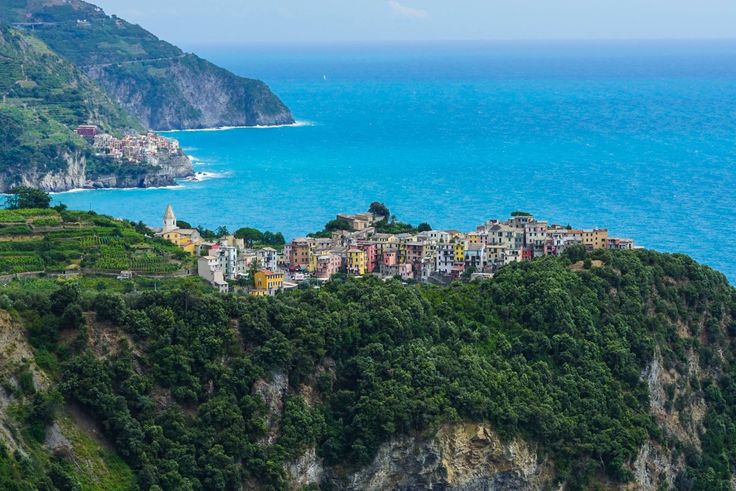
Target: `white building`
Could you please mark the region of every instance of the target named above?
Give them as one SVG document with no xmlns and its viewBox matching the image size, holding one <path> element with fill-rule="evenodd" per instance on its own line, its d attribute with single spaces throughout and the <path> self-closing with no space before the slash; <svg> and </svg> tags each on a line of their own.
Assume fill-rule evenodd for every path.
<svg viewBox="0 0 736 491">
<path fill-rule="evenodd" d="M 272 271 L 277 271 L 279 264 L 279 258 L 278 253 L 275 249 L 268 247 L 256 250 L 255 253 L 259 266 L 263 268 L 268 269 Z"/>
<path fill-rule="evenodd" d="M 455 255 L 455 243 L 448 241 L 438 242 L 436 256 L 436 271 L 441 274 L 446 275 L 452 275 Z"/>
<path fill-rule="evenodd" d="M 198 258 L 198 275 L 217 288 L 222 293 L 228 293 L 229 289 L 229 285 L 225 280 L 220 257 L 212 256 L 209 255 Z"/>
<path fill-rule="evenodd" d="M 487 261 L 486 256 L 486 249 L 485 245 L 476 243 L 469 243 L 466 248 L 465 253 L 465 270 L 467 271 L 472 269 L 477 272 L 482 272 L 484 269 Z"/>
</svg>

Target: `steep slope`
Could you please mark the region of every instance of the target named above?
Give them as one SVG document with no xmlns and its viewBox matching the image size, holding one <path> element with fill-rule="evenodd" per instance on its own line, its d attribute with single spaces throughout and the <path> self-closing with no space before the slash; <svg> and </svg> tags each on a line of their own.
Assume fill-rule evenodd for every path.
<svg viewBox="0 0 736 491">
<path fill-rule="evenodd" d="M 0 490 L 67 489 L 90 489 L 127 490 L 133 487 L 135 477 L 130 469 L 99 435 L 100 430 L 94 423 L 87 420 L 72 406 L 65 406 L 53 386 L 52 377 L 34 361 L 34 350 L 28 343 L 25 330 L 0 304 L 0 416 Z"/>
<path fill-rule="evenodd" d="M 4 98 L 5 104 L 34 110 L 72 129 L 81 124 L 95 124 L 104 132 L 116 132 L 128 129 L 140 129 L 140 124 L 122 109 L 103 91 L 72 65 L 50 50 L 43 42 L 18 30 L 0 24 L 0 96 Z"/>
<path fill-rule="evenodd" d="M 0 276 L 31 272 L 47 274 L 57 274 L 67 272 L 85 272 L 95 274 L 119 274 L 121 270 L 131 271 L 140 276 L 177 275 L 192 267 L 190 256 L 179 248 L 165 241 L 153 241 L 145 236 L 150 232 L 142 225 L 135 225 L 92 213 L 50 209 L 23 209 L 19 210 L 0 210 Z"/>
<path fill-rule="evenodd" d="M 137 117 L 144 127 L 159 130 L 201 128 L 223 126 L 244 126 L 289 124 L 294 122 L 291 113 L 263 82 L 239 77 L 157 38 L 140 27 L 113 16 L 107 16 L 99 7 L 77 0 L 0 0 L 0 20 L 30 29 L 55 51 L 73 63 L 97 81 L 124 107 Z"/>
<path fill-rule="evenodd" d="M 723 276 L 683 256 L 641 251 L 598 252 L 590 256 L 592 268 L 574 267 L 568 259 L 547 258 L 503 268 L 493 280 L 444 287 L 410 286 L 370 279 L 334 281 L 319 290 L 296 290 L 270 299 L 223 296 L 185 288 L 174 291 L 132 292 L 124 296 L 60 285 L 50 293 L 35 290 L 32 284 L 7 290 L 9 307 L 26 321 L 34 348 L 46 350 L 48 358 L 66 360 L 58 375 L 66 400 L 78 403 L 106 429 L 105 434 L 136 473 L 139 487 L 171 489 L 264 489 L 318 486 L 327 489 L 645 489 L 731 489 L 736 461 L 736 370 L 734 359 L 736 293 Z M 86 312 L 71 328 L 58 306 Z M 40 315 L 57 337 L 29 327 Z"/>
<path fill-rule="evenodd" d="M 48 189 L 59 190 L 82 187 L 86 179 L 87 148 L 84 140 L 73 133 L 72 128 L 83 123 L 91 122 L 109 131 L 136 127 L 137 123 L 108 98 L 103 91 L 83 75 L 72 65 L 53 53 L 40 41 L 19 31 L 0 25 L 0 94 L 2 98 L 0 111 L 0 193 L 14 185 L 28 183 Z"/>
<path fill-rule="evenodd" d="M 115 102 L 95 83 L 71 64 L 53 52 L 41 41 L 22 31 L 0 24 L 0 139 L 0 193 L 18 185 L 28 185 L 50 191 L 61 191 L 88 186 L 115 187 L 132 187 L 173 184 L 175 179 L 191 174 L 191 163 L 182 153 L 156 167 L 145 165 L 131 166 L 95 156 L 89 143 L 74 133 L 72 129 L 81 124 L 95 124 L 103 131 L 115 134 L 142 129 L 139 123 Z"/>
</svg>

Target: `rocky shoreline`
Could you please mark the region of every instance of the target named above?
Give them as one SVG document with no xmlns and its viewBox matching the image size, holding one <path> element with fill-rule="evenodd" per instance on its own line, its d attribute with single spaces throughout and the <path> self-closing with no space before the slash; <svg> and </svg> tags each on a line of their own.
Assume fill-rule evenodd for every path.
<svg viewBox="0 0 736 491">
<path fill-rule="evenodd" d="M 157 165 L 141 164 L 120 165 L 111 170 L 107 170 L 99 172 L 90 171 L 86 155 L 79 152 L 64 155 L 67 164 L 64 170 L 52 172 L 47 172 L 37 169 L 30 169 L 26 172 L 18 174 L 12 179 L 7 179 L 0 180 L 0 193 L 4 193 L 17 186 L 27 186 L 41 189 L 47 192 L 64 192 L 85 189 L 166 187 L 176 185 L 178 179 L 186 178 L 194 175 L 192 160 L 183 152 L 162 161 Z"/>
</svg>

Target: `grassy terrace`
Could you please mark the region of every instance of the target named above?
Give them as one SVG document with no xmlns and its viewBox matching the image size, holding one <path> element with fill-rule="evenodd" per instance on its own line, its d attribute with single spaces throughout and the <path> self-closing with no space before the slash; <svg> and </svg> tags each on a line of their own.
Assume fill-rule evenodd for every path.
<svg viewBox="0 0 736 491">
<path fill-rule="evenodd" d="M 92 273 L 118 272 L 122 270 L 131 270 L 140 274 L 158 275 L 174 273 L 188 267 L 190 259 L 185 253 L 167 242 L 146 236 L 144 227 L 93 213 L 48 209 L 23 209 L 19 210 L 0 210 L 0 274 L 7 274 L 42 271 L 51 273 L 82 269 Z"/>
</svg>

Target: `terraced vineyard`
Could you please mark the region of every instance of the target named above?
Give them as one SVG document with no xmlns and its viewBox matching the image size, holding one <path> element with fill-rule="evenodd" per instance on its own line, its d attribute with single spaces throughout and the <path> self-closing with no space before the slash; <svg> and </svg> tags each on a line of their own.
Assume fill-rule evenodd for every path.
<svg viewBox="0 0 736 491">
<path fill-rule="evenodd" d="M 0 271 L 12 273 L 17 273 L 29 271 L 39 271 L 44 269 L 44 264 L 42 259 L 37 255 L 33 253 L 17 254 L 13 253 L 9 254 L 5 253 L 0 253 Z"/>
<path fill-rule="evenodd" d="M 136 228 L 130 223 L 91 213 L 49 209 L 33 209 L 29 210 L 0 210 L 0 274 L 11 274 L 27 272 L 59 272 L 82 269 L 94 273 L 111 273 L 130 270 L 140 274 L 156 275 L 173 273 L 182 269 L 189 258 L 184 252 L 167 242 L 151 238 L 140 226 Z"/>
</svg>

